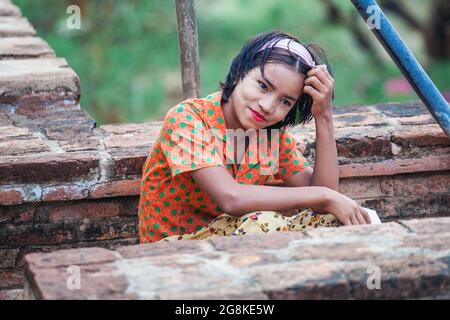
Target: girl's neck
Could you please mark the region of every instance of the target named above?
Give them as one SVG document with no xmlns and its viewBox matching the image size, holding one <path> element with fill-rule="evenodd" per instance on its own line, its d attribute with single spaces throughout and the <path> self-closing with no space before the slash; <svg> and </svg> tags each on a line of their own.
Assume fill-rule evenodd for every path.
<svg viewBox="0 0 450 320">
<path fill-rule="evenodd" d="M 223 104 L 222 105 L 222 111 L 224 116 L 225 124 L 227 129 L 239 129 L 239 128 L 244 130 L 243 126 L 240 123 L 235 113 L 232 105 L 230 100 L 229 100 Z"/>
</svg>

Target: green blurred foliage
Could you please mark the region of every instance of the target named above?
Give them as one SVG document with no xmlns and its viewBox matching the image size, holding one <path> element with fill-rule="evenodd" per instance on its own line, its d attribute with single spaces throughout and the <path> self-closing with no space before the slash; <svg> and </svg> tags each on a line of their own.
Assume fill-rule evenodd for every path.
<svg viewBox="0 0 450 320">
<path fill-rule="evenodd" d="M 13 0 L 38 31 L 38 35 L 46 40 L 60 57 L 64 57 L 78 74 L 81 81 L 81 104 L 100 124 L 116 122 L 141 122 L 162 119 L 167 110 L 182 100 L 175 0 L 89 0 Z M 344 27 L 327 22 L 325 8 L 320 0 L 195 0 L 201 62 L 202 95 L 217 91 L 219 82 L 225 79 L 231 61 L 246 40 L 257 33 L 273 29 L 280 29 L 295 35 L 305 42 L 319 43 L 326 49 L 335 74 L 335 105 L 358 104 L 371 104 L 392 101 L 418 100 L 416 94 L 387 96 L 383 83 L 388 79 L 403 76 L 377 43 L 378 49 L 385 57 L 383 65 L 375 65 L 369 55 L 358 47 L 351 32 Z M 449 90 L 448 75 L 450 71 L 449 61 L 434 62 L 427 60 L 420 35 L 410 31 L 401 21 L 392 17 L 392 22 L 441 90 Z M 66 26 L 67 15 L 66 10 L 71 3 L 81 7 L 81 30 L 68 30 Z M 411 7 L 422 19 L 426 19 L 427 6 L 424 0 L 411 0 Z M 335 1 L 345 13 L 354 10 L 349 1 Z M 373 37 L 370 31 L 365 27 L 366 37 Z"/>
</svg>

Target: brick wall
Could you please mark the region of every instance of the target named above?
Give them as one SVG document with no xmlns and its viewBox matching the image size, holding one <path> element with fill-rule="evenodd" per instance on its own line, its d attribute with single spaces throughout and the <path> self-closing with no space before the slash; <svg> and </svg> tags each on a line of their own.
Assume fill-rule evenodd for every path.
<svg viewBox="0 0 450 320">
<path fill-rule="evenodd" d="M 201 241 L 159 242 L 151 244 L 121 247 L 114 251 L 98 248 L 89 248 L 62 250 L 46 254 L 36 253 L 27 256 L 25 265 L 26 285 L 26 298 L 45 299 L 254 299 L 262 300 L 277 299 L 450 299 L 450 217 L 419 219 L 374 225 L 327 228 L 309 230 L 305 233 L 291 232 L 274 232 L 268 235 L 251 235 L 235 237 L 217 237 Z M 79 289 L 67 288 L 68 266 L 79 268 Z"/>
<path fill-rule="evenodd" d="M 25 254 L 37 251 L 51 251 L 62 248 L 99 246 L 113 248 L 119 245 L 136 243 L 137 230 L 137 217 L 141 169 L 146 157 L 156 138 L 162 123 L 96 125 L 95 121 L 79 105 L 80 90 L 78 77 L 63 58 L 58 58 L 46 42 L 35 36 L 36 32 L 26 19 L 20 16 L 20 10 L 7 0 L 0 0 L 0 298 L 20 297 L 23 284 L 23 258 Z M 449 216 L 450 174 L 450 142 L 423 105 L 418 102 L 400 104 L 396 103 L 368 106 L 355 105 L 336 108 L 334 117 L 339 158 L 342 192 L 359 201 L 362 205 L 376 209 L 383 221 L 424 217 Z M 299 142 L 298 148 L 313 162 L 314 156 L 314 128 L 312 124 L 305 127 L 290 130 Z"/>
</svg>

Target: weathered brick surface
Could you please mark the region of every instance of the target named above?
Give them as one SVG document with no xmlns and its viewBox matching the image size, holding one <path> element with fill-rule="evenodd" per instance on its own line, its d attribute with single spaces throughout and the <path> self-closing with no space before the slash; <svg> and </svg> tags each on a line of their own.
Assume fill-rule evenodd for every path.
<svg viewBox="0 0 450 320">
<path fill-rule="evenodd" d="M 28 113 L 24 107 L 18 108 L 14 114 L 6 112 L 8 117 L 13 117 L 15 121 L 27 126 L 26 128 L 17 128 L 17 133 L 10 133 L 1 141 L 5 144 L 4 153 L 8 152 L 12 144 L 17 144 L 18 148 L 9 153 L 20 154 L 24 152 L 40 152 L 57 152 L 69 156 L 76 155 L 71 151 L 89 152 L 99 150 L 99 158 L 103 163 L 96 171 L 91 180 L 83 174 L 72 188 L 76 189 L 86 183 L 90 194 L 73 192 L 73 200 L 83 197 L 118 196 L 123 195 L 138 194 L 137 184 L 142 173 L 142 165 L 160 129 L 161 123 L 152 124 L 114 125 L 102 126 L 99 130 L 95 129 L 95 122 L 75 107 L 54 105 L 53 110 L 47 107 L 41 110 L 37 103 L 32 113 Z M 361 126 L 339 127 L 336 132 L 337 145 L 342 156 L 339 158 L 341 178 L 344 178 L 343 188 L 346 188 L 346 181 L 360 177 L 375 177 L 372 182 L 367 181 L 367 187 L 377 184 L 378 177 L 390 177 L 395 175 L 422 172 L 444 172 L 443 181 L 450 167 L 450 149 L 442 133 L 437 125 L 427 125 L 430 136 L 436 138 L 427 145 L 401 142 L 397 138 L 406 132 L 416 132 L 416 126 L 397 127 L 391 126 Z M 291 131 L 299 141 L 299 147 L 306 151 L 312 161 L 314 157 L 313 129 L 310 125 L 303 129 L 297 128 Z M 366 198 L 377 196 L 391 195 L 388 185 L 370 191 Z M 29 127 L 44 125 L 38 119 L 44 119 L 52 124 L 45 127 L 45 135 L 36 135 Z M 16 161 L 9 171 L 12 175 L 16 166 L 19 172 L 24 172 L 20 161 Z M 12 183 L 29 181 L 19 177 L 15 180 L 3 180 Z M 41 184 L 51 177 L 44 177 L 34 180 Z M 61 191 L 61 200 L 66 200 L 68 195 Z M 70 185 L 63 184 L 60 177 L 61 188 L 70 188 Z M 34 197 L 24 197 L 23 201 L 33 201 Z M 0 166 L 5 165 L 9 157 L 6 156 Z M 19 137 L 25 144 L 21 150 Z M 58 199 L 50 195 L 48 200 L 53 201 Z M 59 186 L 53 184 L 45 189 L 55 188 Z M 61 113 L 55 118 L 50 118 L 54 113 Z M 356 106 L 352 106 L 348 112 L 355 111 Z M 362 189 L 357 196 L 363 198 Z M 341 110 L 338 116 L 346 115 Z M 71 113 L 73 117 L 63 119 Z M 137 139 L 136 136 L 149 138 Z M 32 149 L 26 150 L 28 144 Z M 396 120 L 390 118 L 390 123 Z M 91 166 L 88 170 L 94 172 Z M 391 142 L 395 139 L 398 144 Z M 403 141 L 408 140 L 403 136 Z M 366 181 L 362 179 L 354 181 Z"/>
<path fill-rule="evenodd" d="M 47 142 L 32 131 L 26 128 L 19 128 L 9 125 L 11 126 L 0 126 L 0 156 L 9 156 L 29 154 L 49 152 L 51 151 L 51 147 L 45 143 Z"/>
<path fill-rule="evenodd" d="M 111 174 L 113 179 L 127 179 L 127 180 L 131 177 L 139 177 L 139 181 L 142 174 L 142 168 L 146 158 L 148 156 L 149 150 L 143 149 L 129 149 L 121 150 L 123 149 L 111 150 L 109 153 L 113 161 L 113 165 L 111 169 Z"/>
<path fill-rule="evenodd" d="M 142 166 L 158 135 L 162 122 L 104 125 L 96 129 L 96 122 L 79 105 L 79 79 L 63 58 L 57 58 L 46 42 L 35 36 L 36 32 L 26 19 L 20 17 L 20 10 L 8 0 L 0 0 L 0 259 L 0 298 L 22 298 L 20 276 L 24 254 L 40 251 L 50 252 L 62 248 L 99 246 L 111 248 L 137 243 L 137 214 Z M 334 108 L 334 122 L 341 177 L 341 191 L 365 206 L 376 209 L 384 222 L 403 218 L 450 216 L 449 203 L 450 142 L 422 103 L 390 103 L 372 106 L 354 105 Z M 273 267 L 276 275 L 277 265 L 284 262 L 274 251 L 283 250 L 295 266 L 286 269 L 286 274 L 294 273 L 306 258 L 313 259 L 314 251 L 322 246 L 347 263 L 349 272 L 343 277 L 335 274 L 336 266 L 322 261 L 305 277 L 295 274 L 284 280 L 284 286 L 298 285 L 299 289 L 280 290 L 276 278 L 267 274 L 259 275 L 261 282 L 257 285 L 248 282 L 222 287 L 220 293 L 207 283 L 218 284 L 222 279 L 198 279 L 199 290 L 194 293 L 167 287 L 152 296 L 159 298 L 195 298 L 216 297 L 265 299 L 269 298 L 340 297 L 375 297 L 360 287 L 361 266 L 357 256 L 362 253 L 380 258 L 369 246 L 348 244 L 347 250 L 332 244 L 311 244 L 293 252 L 288 249 L 292 242 L 306 240 L 301 234 L 290 234 L 280 238 L 255 237 L 247 239 L 214 239 L 199 246 L 191 243 L 172 245 L 170 251 L 166 245 L 120 249 L 123 257 L 154 257 L 153 261 L 169 253 L 174 255 L 169 261 L 176 262 L 176 255 L 194 254 L 199 251 L 214 263 L 222 263 L 223 254 L 227 252 L 230 266 L 237 269 Z M 315 154 L 315 131 L 312 123 L 306 126 L 289 129 L 298 142 L 297 146 L 313 165 Z M 403 235 L 409 227 L 405 224 L 396 229 L 384 228 L 385 234 L 372 234 L 372 229 L 353 230 L 352 235 L 393 239 L 390 233 Z M 100 275 L 100 279 L 117 282 L 100 293 L 105 297 L 131 297 L 123 294 L 123 278 L 110 278 Z M 433 282 L 441 279 L 443 269 L 419 260 L 415 265 L 431 270 L 422 274 Z M 426 282 L 411 281 L 406 291 L 414 297 L 418 285 L 433 290 Z M 423 243 L 440 248 L 435 238 L 420 236 Z M 394 287 L 382 294 L 387 297 L 401 296 Z M 88 290 L 77 298 L 90 298 L 99 293 Z M 258 254 L 243 254 L 249 247 L 260 250 Z M 398 265 L 392 260 L 390 270 L 396 275 Z M 54 292 L 44 297 L 56 297 L 62 292 Z M 172 281 L 186 276 L 181 271 Z M 391 286 L 394 280 L 387 280 L 387 287 Z M 51 273 L 43 279 L 53 279 Z"/>
<path fill-rule="evenodd" d="M 434 155 L 420 158 L 398 159 L 387 160 L 371 163 L 362 163 L 339 165 L 340 176 L 345 178 L 350 177 L 382 176 L 388 176 L 418 172 L 427 172 L 448 171 L 450 166 L 450 149 L 448 148 L 440 151 L 439 155 Z"/>
<path fill-rule="evenodd" d="M 0 164 L 0 180 L 3 183 L 37 183 L 59 181 L 71 181 L 85 178 L 88 180 L 91 175 L 98 172 L 100 156 L 97 152 L 85 152 L 81 153 L 61 154 L 49 154 L 44 156 L 36 155 L 21 158 L 5 157 Z"/>
<path fill-rule="evenodd" d="M 107 150 L 116 148 L 123 149 L 131 148 L 135 147 L 140 148 L 148 148 L 150 144 L 156 143 L 155 142 L 162 125 L 162 122 L 151 122 L 153 123 L 137 124 L 113 124 L 101 126 L 101 129 L 104 133 L 105 139 L 104 137 L 105 146 Z M 139 139 L 136 137 L 142 137 Z"/>
<path fill-rule="evenodd" d="M 339 192 L 348 196 L 354 199 L 359 199 L 381 197 L 389 197 L 394 195 L 394 181 L 392 177 L 361 177 L 359 178 L 351 176 L 340 180 L 339 188 Z"/>
<path fill-rule="evenodd" d="M 12 289 L 10 290 L 0 290 L 0 300 L 23 300 L 24 294 L 24 290 L 22 289 Z"/>
<path fill-rule="evenodd" d="M 24 280 L 23 273 L 23 268 L 15 268 L 17 269 L 9 268 L 11 269 L 7 269 L 0 271 L 0 290 L 5 289 L 17 288 L 21 288 L 23 285 Z"/>
<path fill-rule="evenodd" d="M 16 6 L 12 4 L 10 0 L 0 0 L 0 16 L 14 16 L 18 17 L 22 15 L 21 14 L 20 9 Z"/>
<path fill-rule="evenodd" d="M 405 197 L 413 195 L 424 195 L 434 193 L 450 194 L 450 179 L 448 175 L 443 173 L 437 173 L 435 174 L 427 173 L 416 175 L 408 175 L 398 176 L 393 179 L 393 183 L 394 195 L 400 197 Z"/>
<path fill-rule="evenodd" d="M 116 181 L 104 183 L 92 186 L 88 195 L 92 198 L 104 198 L 118 196 L 130 196 L 134 195 L 139 194 L 140 186 L 140 182 L 137 180 L 125 180 L 121 181 Z"/>
<path fill-rule="evenodd" d="M 421 124 L 418 128 L 416 127 L 417 130 L 413 130 L 408 126 L 400 127 L 392 136 L 392 142 L 404 147 L 408 147 L 437 146 L 441 145 L 448 146 L 449 142 L 448 138 L 444 132 L 440 128 L 437 124 Z M 429 114 L 428 117 L 432 117 Z"/>
<path fill-rule="evenodd" d="M 3 248 L 0 247 L 0 269 L 5 268 L 11 268 L 15 266 L 15 261 L 19 253 L 19 249 L 15 249 Z"/>
<path fill-rule="evenodd" d="M 59 217 L 49 222 L 42 222 L 15 224 L 2 224 L 0 227 L 0 246 L 6 247 L 3 254 L 10 258 L 8 251 L 17 246 L 42 245 L 56 245 L 70 243 L 75 243 L 85 241 L 125 239 L 136 237 L 137 233 L 137 216 L 128 216 L 98 217 L 94 219 L 85 218 L 81 219 L 71 219 L 59 220 Z M 14 256 L 5 261 L 9 266 Z M 105 214 L 110 214 L 110 212 L 105 212 Z"/>
<path fill-rule="evenodd" d="M 405 219 L 419 217 L 446 216 L 450 216 L 450 209 L 448 205 L 450 198 L 450 194 L 430 194 L 428 195 L 422 195 L 416 196 L 412 195 L 409 197 L 392 197 L 368 199 L 361 199 L 356 201 L 363 206 L 376 210 L 383 222 L 384 221 L 390 221 L 398 219 Z"/>
<path fill-rule="evenodd" d="M 49 221 L 74 220 L 93 219 L 103 217 L 111 217 L 119 215 L 120 209 L 119 203 L 113 202 L 103 202 L 101 203 L 98 202 L 94 203 L 87 203 L 71 204 L 63 205 L 54 209 L 49 215 Z"/>
<path fill-rule="evenodd" d="M 0 60 L 0 97 L 4 95 L 6 96 L 13 97 L 32 92 L 49 91 L 69 91 L 79 95 L 79 79 L 73 70 L 69 68 L 65 59 L 61 58 L 44 58 L 40 59 L 26 59 Z"/>
<path fill-rule="evenodd" d="M 0 203 L 3 205 L 13 205 L 22 203 L 24 199 L 23 198 L 21 192 L 16 190 L 4 190 L 0 191 Z"/>
<path fill-rule="evenodd" d="M 45 58 L 54 57 L 55 55 L 54 51 L 49 47 L 47 43 L 40 38 L 36 37 L 8 37 L 6 38 L 0 38 L 0 59 L 16 59 L 39 58 Z"/>
<path fill-rule="evenodd" d="M 26 18 L 15 16 L 0 16 L 0 37 L 18 37 L 33 36 L 37 33 L 35 30 Z"/>
<path fill-rule="evenodd" d="M 387 223 L 380 225 L 314 229 L 305 235 L 293 232 L 235 237 L 217 237 L 210 240 L 169 243 L 164 242 L 119 248 L 115 251 L 103 251 L 94 255 L 95 249 L 77 249 L 58 251 L 47 254 L 34 254 L 25 257 L 25 273 L 28 291 L 26 296 L 41 299 L 109 299 L 113 298 L 174 299 L 205 299 L 213 297 L 219 299 L 237 298 L 286 299 L 343 299 L 360 298 L 379 299 L 439 298 L 450 294 L 450 230 L 450 218 L 437 218 Z M 66 288 L 67 265 L 78 265 L 81 269 L 81 290 L 70 290 Z M 374 267 L 378 268 L 380 288 L 370 289 L 368 283 L 377 285 L 371 279 Z M 90 280 L 108 278 L 108 291 L 100 282 Z"/>
<path fill-rule="evenodd" d="M 77 185 L 61 186 L 58 185 L 53 187 L 50 186 L 43 189 L 42 196 L 42 201 L 46 202 L 49 201 L 74 200 L 83 199 L 87 197 L 88 193 L 88 188 L 82 185 L 80 186 Z"/>
</svg>

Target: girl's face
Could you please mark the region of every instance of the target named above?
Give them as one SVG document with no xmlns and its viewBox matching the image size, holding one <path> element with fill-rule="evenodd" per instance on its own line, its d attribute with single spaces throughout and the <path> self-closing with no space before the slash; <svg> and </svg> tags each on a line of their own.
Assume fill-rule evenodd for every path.
<svg viewBox="0 0 450 320">
<path fill-rule="evenodd" d="M 302 93 L 303 84 L 305 76 L 294 71 L 285 65 L 272 63 L 267 63 L 264 69 L 264 75 L 262 74 L 259 66 L 253 69 L 247 74 L 245 78 L 238 83 L 232 93 L 230 99 L 231 105 L 238 121 L 245 130 L 250 129 L 261 129 L 272 125 L 284 119 Z"/>
</svg>

